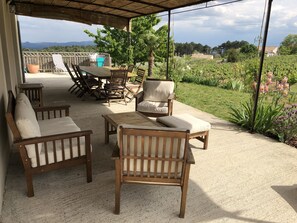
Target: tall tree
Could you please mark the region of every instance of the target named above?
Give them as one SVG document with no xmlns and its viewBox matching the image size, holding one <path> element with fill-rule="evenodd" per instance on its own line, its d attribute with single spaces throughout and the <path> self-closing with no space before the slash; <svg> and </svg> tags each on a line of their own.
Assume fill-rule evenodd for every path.
<svg viewBox="0 0 297 223">
<path fill-rule="evenodd" d="M 104 26 L 104 29 L 97 29 L 97 34 L 92 33 L 86 29 L 85 31 L 89 36 L 93 38 L 98 47 L 101 52 L 108 52 L 111 56 L 116 64 L 131 63 L 135 64 L 138 63 L 143 63 L 154 56 L 154 60 L 149 63 L 152 67 L 154 61 L 163 61 L 166 56 L 166 48 L 167 34 L 168 27 L 165 25 L 156 30 L 153 28 L 162 20 L 155 15 L 151 15 L 143 17 L 139 17 L 132 20 L 131 41 L 131 47 L 129 50 L 128 36 L 127 32 L 110 27 Z M 129 60 L 128 53 L 130 50 L 133 54 L 132 61 Z"/>
<path fill-rule="evenodd" d="M 286 37 L 285 38 L 281 44 L 281 45 L 279 50 L 280 54 L 284 55 L 288 55 L 297 54 L 297 34 L 291 34 Z"/>
</svg>

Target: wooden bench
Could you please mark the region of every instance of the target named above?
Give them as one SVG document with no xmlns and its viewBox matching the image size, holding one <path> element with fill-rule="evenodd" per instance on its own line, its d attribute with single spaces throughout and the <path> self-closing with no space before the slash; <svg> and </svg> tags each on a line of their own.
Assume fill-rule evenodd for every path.
<svg viewBox="0 0 297 223">
<path fill-rule="evenodd" d="M 69 116 L 69 105 L 62 106 L 40 107 L 32 108 L 29 100 L 24 93 L 20 93 L 16 99 L 11 91 L 9 91 L 9 98 L 6 116 L 6 119 L 14 138 L 14 145 L 18 148 L 25 171 L 27 187 L 27 196 L 30 197 L 34 196 L 33 185 L 33 175 L 53 170 L 82 164 L 86 164 L 87 179 L 87 183 L 92 181 L 91 145 L 90 140 L 91 130 L 81 131 Z"/>
</svg>

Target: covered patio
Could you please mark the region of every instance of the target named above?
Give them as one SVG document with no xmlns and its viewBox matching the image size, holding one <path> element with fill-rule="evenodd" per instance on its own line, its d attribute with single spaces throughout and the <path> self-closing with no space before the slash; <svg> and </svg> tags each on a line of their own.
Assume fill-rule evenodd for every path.
<svg viewBox="0 0 297 223">
<path fill-rule="evenodd" d="M 85 168 L 82 166 L 54 171 L 34 177 L 35 196 L 31 198 L 26 197 L 26 187 L 22 164 L 17 151 L 13 151 L 10 157 L 4 195 L 1 222 L 148 222 L 273 222 L 297 222 L 297 187 L 296 183 L 297 175 L 297 168 L 296 164 L 297 156 L 296 149 L 258 134 L 251 134 L 240 129 L 230 123 L 176 101 L 174 103 L 174 114 L 188 113 L 210 122 L 212 126 L 210 133 L 209 150 L 202 150 L 202 143 L 194 139 L 190 140 L 196 164 L 191 167 L 185 220 L 178 218 L 180 197 L 180 189 L 176 187 L 134 185 L 124 185 L 122 189 L 121 203 L 121 215 L 113 215 L 114 203 L 114 165 L 111 154 L 116 142 L 116 136 L 111 136 L 109 145 L 104 144 L 104 121 L 101 115 L 111 113 L 130 111 L 134 111 L 134 102 L 130 102 L 127 106 L 122 103 L 112 103 L 110 107 L 87 96 L 83 101 L 66 91 L 72 84 L 68 75 L 42 74 L 30 74 L 27 81 L 43 83 L 45 103 L 53 105 L 70 104 L 70 115 L 81 129 L 92 129 L 93 163 L 93 182 L 85 183 Z"/>
</svg>

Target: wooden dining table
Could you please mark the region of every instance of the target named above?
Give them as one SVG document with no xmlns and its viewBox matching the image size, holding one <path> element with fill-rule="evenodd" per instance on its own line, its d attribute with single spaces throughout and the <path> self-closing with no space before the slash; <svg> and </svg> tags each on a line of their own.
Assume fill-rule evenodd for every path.
<svg viewBox="0 0 297 223">
<path fill-rule="evenodd" d="M 121 68 L 115 67 L 111 67 L 105 66 L 101 67 L 93 66 L 79 66 L 80 69 L 85 72 L 89 74 L 95 76 L 93 77 L 98 77 L 100 79 L 109 79 L 111 76 L 111 71 L 114 70 L 118 70 Z M 136 76 L 135 74 L 129 72 L 128 74 L 128 78 L 130 78 Z"/>
</svg>

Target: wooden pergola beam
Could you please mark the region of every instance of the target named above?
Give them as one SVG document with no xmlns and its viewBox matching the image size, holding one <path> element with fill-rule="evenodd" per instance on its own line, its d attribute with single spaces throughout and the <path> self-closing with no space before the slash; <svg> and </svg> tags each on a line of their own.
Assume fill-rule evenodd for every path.
<svg viewBox="0 0 297 223">
<path fill-rule="evenodd" d="M 55 6 L 32 3 L 27 3 L 15 2 L 15 4 L 11 6 L 13 11 L 18 15 L 22 15 L 36 17 L 67 20 L 89 24 L 95 24 L 106 25 L 114 27 L 120 29 L 127 30 L 129 23 L 129 19 L 124 17 L 112 15 L 104 13 L 95 12 L 84 10 L 67 7 L 61 6 Z"/>
<path fill-rule="evenodd" d="M 146 14 L 140 12 L 136 12 L 132 10 L 125 9 L 121 7 L 121 8 L 106 5 L 95 2 L 96 3 L 92 2 L 88 2 L 81 0 L 66 0 L 66 1 L 79 3 L 81 4 L 85 4 L 86 6 L 90 5 L 95 6 L 102 7 L 113 10 L 121 10 L 121 11 L 130 13 L 137 14 L 137 16 L 142 16 Z"/>
</svg>

